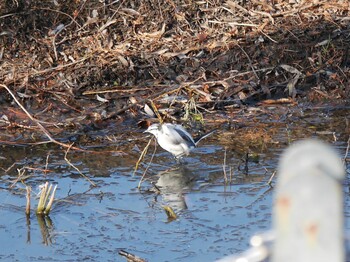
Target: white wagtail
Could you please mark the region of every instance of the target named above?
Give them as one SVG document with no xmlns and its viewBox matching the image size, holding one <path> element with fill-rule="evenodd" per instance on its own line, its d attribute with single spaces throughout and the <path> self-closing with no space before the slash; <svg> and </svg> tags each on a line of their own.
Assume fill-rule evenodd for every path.
<svg viewBox="0 0 350 262">
<path fill-rule="evenodd" d="M 210 135 L 217 130 L 212 130 L 212 131 L 201 136 L 199 138 L 193 139 L 191 135 L 180 125 L 173 124 L 169 123 L 164 123 L 162 124 L 151 124 L 145 132 L 150 133 L 154 135 L 159 145 L 165 150 L 172 154 L 178 159 L 185 155 L 188 155 L 193 148 L 195 148 L 200 141 Z"/>
</svg>

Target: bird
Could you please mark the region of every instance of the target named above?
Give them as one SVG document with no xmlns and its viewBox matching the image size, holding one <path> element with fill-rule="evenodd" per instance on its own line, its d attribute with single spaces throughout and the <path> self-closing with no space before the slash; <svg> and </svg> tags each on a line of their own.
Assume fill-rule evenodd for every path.
<svg viewBox="0 0 350 262">
<path fill-rule="evenodd" d="M 193 148 L 195 148 L 200 141 L 205 138 L 212 134 L 216 129 L 209 132 L 203 135 L 198 138 L 194 139 L 181 125 L 169 123 L 164 123 L 160 124 L 156 123 L 149 126 L 147 130 L 143 133 L 150 133 L 154 135 L 158 143 L 162 148 L 170 153 L 177 159 L 179 159 L 186 155 L 187 156 Z"/>
</svg>

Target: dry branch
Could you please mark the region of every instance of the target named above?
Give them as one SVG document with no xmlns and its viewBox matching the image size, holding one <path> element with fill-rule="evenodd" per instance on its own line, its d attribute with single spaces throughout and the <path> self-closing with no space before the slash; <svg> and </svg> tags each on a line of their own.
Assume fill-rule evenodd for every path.
<svg viewBox="0 0 350 262">
<path fill-rule="evenodd" d="M 288 93 L 283 91 L 290 77 L 280 71 L 279 65 L 291 65 L 307 76 L 295 82 L 296 97 L 308 95 L 304 90 L 322 99 L 346 98 L 350 96 L 349 86 L 350 72 L 346 67 L 349 63 L 347 46 L 348 24 L 350 13 L 348 2 L 342 0 L 322 1 L 209 1 L 166 1 L 161 4 L 159 0 L 141 1 L 113 1 L 107 4 L 99 1 L 77 1 L 57 6 L 54 1 L 42 3 L 42 1 L 23 1 L 23 6 L 15 8 L 11 1 L 1 4 L 0 55 L 0 79 L 1 87 L 34 106 L 46 106 L 48 102 L 65 112 L 72 111 L 72 116 L 80 116 L 101 107 L 101 101 L 105 101 L 106 120 L 133 111 L 134 116 L 139 117 L 139 112 L 135 108 L 151 99 L 157 103 L 157 98 L 175 90 L 189 99 L 193 96 L 201 104 L 204 111 L 213 105 L 227 101 L 228 105 L 244 103 L 248 99 L 258 100 L 277 97 L 288 97 Z M 32 116 L 36 125 L 49 141 L 68 148 L 67 144 L 61 144 L 52 137 L 50 127 Z M 80 95 L 102 94 L 100 102 Z M 49 111 L 42 110 L 42 118 L 51 116 Z M 175 109 L 183 110 L 182 104 L 171 104 Z M 131 96 L 135 96 L 136 103 L 128 103 Z M 112 100 L 118 107 L 110 106 Z M 270 91 L 265 94 L 263 87 Z M 27 126 L 18 124 L 22 129 Z M 41 99 L 41 104 L 35 101 Z"/>
</svg>

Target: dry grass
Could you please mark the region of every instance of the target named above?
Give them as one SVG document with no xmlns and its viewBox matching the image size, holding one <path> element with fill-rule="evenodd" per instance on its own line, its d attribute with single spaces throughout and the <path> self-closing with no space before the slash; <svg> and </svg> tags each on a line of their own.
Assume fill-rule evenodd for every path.
<svg viewBox="0 0 350 262">
<path fill-rule="evenodd" d="M 340 101 L 349 98 L 349 61 L 350 5 L 348 1 L 196 1 L 106 1 L 108 5 L 99 1 L 74 1 L 68 4 L 51 1 L 10 1 L 0 2 L 0 84 L 8 86 L 37 120 L 49 122 L 44 126 L 57 132 L 64 129 L 80 129 L 84 125 L 99 125 L 103 121 L 113 118 L 125 119 L 142 117 L 141 108 L 150 97 L 159 108 L 167 108 L 170 104 L 181 112 L 185 104 L 176 101 L 162 102 L 167 94 L 172 95 L 175 89 L 176 95 L 188 100 L 193 98 L 202 110 L 225 110 L 226 106 L 237 105 L 270 99 L 306 97 L 311 100 L 336 99 Z M 13 109 L 10 113 L 2 113 L 0 128 L 34 126 L 29 121 L 20 119 L 18 110 Z M 1 104 L 8 110 L 12 108 L 13 98 L 2 88 Z"/>
</svg>

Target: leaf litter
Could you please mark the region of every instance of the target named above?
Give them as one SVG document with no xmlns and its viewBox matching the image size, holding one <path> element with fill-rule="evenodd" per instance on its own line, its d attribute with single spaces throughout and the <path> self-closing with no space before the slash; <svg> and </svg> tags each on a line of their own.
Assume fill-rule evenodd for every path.
<svg viewBox="0 0 350 262">
<path fill-rule="evenodd" d="M 153 102 L 164 119 L 180 121 L 184 116 L 192 121 L 202 121 L 204 117 L 209 122 L 221 124 L 233 111 L 266 104 L 295 105 L 303 98 L 311 102 L 332 101 L 336 103 L 345 103 L 349 97 L 349 63 L 350 3 L 341 0 L 325 1 L 173 1 L 152 1 L 76 1 L 69 3 L 61 3 L 54 1 L 6 1 L 0 3 L 0 94 L 0 128 L 3 132 L 0 138 L 2 144 L 25 143 L 33 142 L 32 136 L 23 134 L 37 132 L 40 140 L 54 140 L 89 133 L 88 143 L 110 143 L 110 135 L 117 130 L 122 133 L 137 129 L 150 116 L 144 113 L 145 104 Z M 32 118 L 26 116 L 5 87 L 11 91 Z M 195 103 L 195 116 L 188 117 L 188 103 Z M 107 130 L 103 135 L 98 130 Z"/>
</svg>

